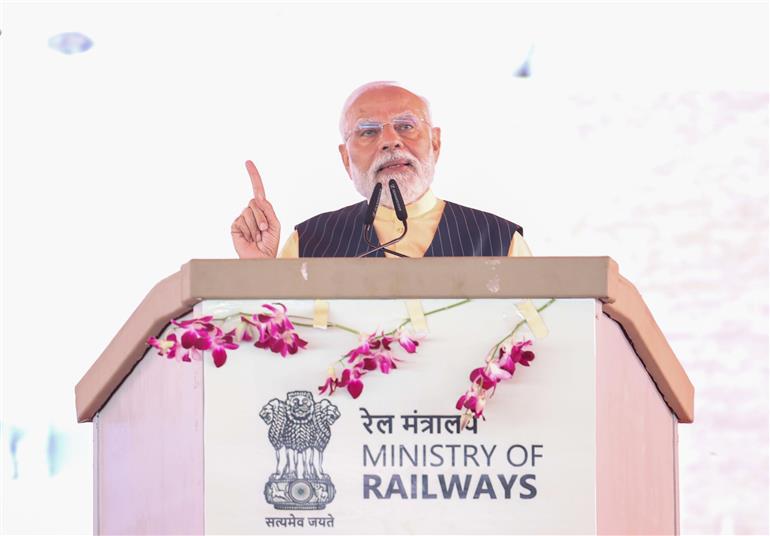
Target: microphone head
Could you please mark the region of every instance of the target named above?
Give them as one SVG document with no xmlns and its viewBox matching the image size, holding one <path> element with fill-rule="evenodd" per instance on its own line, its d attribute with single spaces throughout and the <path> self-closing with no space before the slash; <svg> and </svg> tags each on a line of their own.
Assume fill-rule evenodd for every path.
<svg viewBox="0 0 770 536">
<path fill-rule="evenodd" d="M 372 225 L 376 214 L 380 199 L 382 191 L 382 184 L 378 182 L 375 184 L 367 209 L 365 216 L 365 225 L 370 226 Z"/>
<path fill-rule="evenodd" d="M 403 222 L 406 221 L 407 217 L 408 217 L 406 208 L 398 186 L 395 179 L 390 179 L 389 183 L 389 187 L 394 210 L 396 213 L 398 219 Z"/>
</svg>

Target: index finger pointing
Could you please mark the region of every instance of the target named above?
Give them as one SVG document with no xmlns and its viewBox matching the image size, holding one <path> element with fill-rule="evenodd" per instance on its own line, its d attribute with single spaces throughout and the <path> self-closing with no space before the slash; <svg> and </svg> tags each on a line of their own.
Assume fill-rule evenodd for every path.
<svg viewBox="0 0 770 536">
<path fill-rule="evenodd" d="M 264 188 L 261 177 L 255 165 L 251 160 L 247 160 L 245 164 L 250 177 L 251 182 L 255 199 L 266 199 Z"/>
</svg>

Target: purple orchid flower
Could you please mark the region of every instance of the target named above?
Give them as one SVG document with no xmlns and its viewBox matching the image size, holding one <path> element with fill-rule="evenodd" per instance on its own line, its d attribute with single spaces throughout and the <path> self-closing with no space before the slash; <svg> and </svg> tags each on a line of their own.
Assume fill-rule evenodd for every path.
<svg viewBox="0 0 770 536">
<path fill-rule="evenodd" d="M 179 345 L 176 334 L 171 332 L 164 340 L 159 340 L 154 337 L 150 337 L 147 342 L 151 346 L 157 349 L 160 356 L 165 356 L 169 359 L 175 358 Z"/>
<path fill-rule="evenodd" d="M 359 355 L 371 355 L 373 349 L 378 349 L 381 344 L 381 340 L 377 336 L 375 332 L 371 334 L 360 334 L 360 344 L 355 348 L 348 352 L 345 356 L 348 357 L 348 363 L 352 363 Z"/>
<path fill-rule="evenodd" d="M 396 334 L 395 338 L 404 350 L 408 353 L 415 353 L 417 347 L 420 344 L 418 340 L 407 332 L 400 329 Z"/>
<path fill-rule="evenodd" d="M 390 352 L 386 350 L 379 352 L 376 356 L 376 360 L 379 366 L 380 371 L 384 374 L 389 374 L 390 370 L 397 368 L 396 362 L 400 361 Z"/>
<path fill-rule="evenodd" d="M 471 371 L 470 375 L 470 379 L 471 383 L 475 385 L 479 385 L 483 389 L 491 389 L 496 385 L 498 381 L 490 377 L 486 371 L 485 367 L 480 367 Z"/>
<path fill-rule="evenodd" d="M 347 368 L 343 370 L 342 375 L 338 383 L 338 387 L 346 387 L 352 398 L 357 399 L 363 391 L 364 385 L 360 378 L 362 374 L 357 368 Z"/>
<path fill-rule="evenodd" d="M 267 338 L 263 340 L 257 341 L 254 345 L 261 348 L 269 348 L 272 352 L 280 354 L 283 357 L 296 354 L 298 350 L 307 346 L 307 341 L 299 337 L 296 331 L 292 330 L 287 330 L 275 336 Z"/>
<path fill-rule="evenodd" d="M 319 394 L 324 394 L 328 391 L 329 395 L 333 394 L 337 387 L 339 381 L 335 374 L 334 368 L 330 366 L 329 370 L 329 374 L 324 384 L 318 387 Z"/>
<path fill-rule="evenodd" d="M 263 307 L 269 311 L 269 313 L 261 313 L 257 315 L 258 320 L 263 324 L 265 330 L 270 331 L 271 335 L 275 337 L 286 331 L 294 330 L 294 327 L 287 315 L 287 308 L 281 303 L 276 303 L 277 307 L 270 304 L 263 304 Z"/>
<path fill-rule="evenodd" d="M 487 393 L 482 389 L 480 395 L 475 388 L 471 388 L 459 398 L 456 404 L 456 410 L 466 409 L 471 410 L 476 418 L 481 417 L 486 404 L 487 396 L 483 396 Z"/>
<path fill-rule="evenodd" d="M 234 350 L 239 348 L 238 344 L 234 343 L 233 338 L 235 335 L 235 329 L 223 335 L 218 328 L 218 332 L 213 339 L 211 344 L 212 354 L 215 366 L 218 368 L 225 364 L 227 357 L 226 350 Z"/>
<path fill-rule="evenodd" d="M 240 321 L 235 329 L 235 340 L 245 342 L 250 342 L 254 340 L 259 340 L 263 339 L 265 331 L 262 325 L 258 320 L 258 315 L 253 315 L 251 319 L 244 316 L 240 316 Z"/>
</svg>

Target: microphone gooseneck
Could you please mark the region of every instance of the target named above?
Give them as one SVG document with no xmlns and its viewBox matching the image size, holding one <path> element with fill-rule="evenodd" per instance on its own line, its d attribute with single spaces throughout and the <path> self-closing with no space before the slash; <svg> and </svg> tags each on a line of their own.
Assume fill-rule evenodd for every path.
<svg viewBox="0 0 770 536">
<path fill-rule="evenodd" d="M 389 249 L 387 248 L 403 239 L 407 232 L 407 212 L 399 189 L 395 180 L 391 179 L 388 186 L 391 194 L 394 210 L 398 219 L 403 223 L 404 227 L 403 231 L 400 236 L 382 245 L 372 243 L 369 238 L 381 195 L 382 187 L 381 183 L 376 184 L 369 202 L 365 216 L 363 232 L 363 237 L 366 242 L 372 249 L 360 255 L 359 258 L 368 256 L 381 250 L 396 256 L 404 258 L 408 256 Z"/>
<path fill-rule="evenodd" d="M 365 226 L 370 226 L 372 225 L 378 208 L 382 190 L 382 184 L 378 182 L 375 184 L 367 209 L 365 216 Z"/>
</svg>

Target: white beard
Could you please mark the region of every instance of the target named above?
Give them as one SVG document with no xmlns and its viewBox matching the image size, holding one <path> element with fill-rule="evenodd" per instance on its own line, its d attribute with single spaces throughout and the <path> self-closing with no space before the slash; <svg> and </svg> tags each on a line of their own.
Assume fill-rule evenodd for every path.
<svg viewBox="0 0 770 536">
<path fill-rule="evenodd" d="M 379 182 L 383 184 L 383 189 L 380 204 L 393 209 L 393 204 L 388 184 L 391 179 L 395 180 L 399 187 L 404 203 L 408 205 L 418 200 L 429 188 L 433 179 L 435 169 L 433 152 L 432 149 L 423 163 L 419 161 L 406 151 L 398 151 L 377 159 L 372 164 L 368 170 L 362 170 L 358 168 L 351 162 L 350 168 L 352 180 L 357 191 L 369 201 L 375 185 Z M 378 174 L 377 169 L 386 161 L 393 158 L 403 158 L 411 160 L 413 170 L 405 172 L 388 172 L 387 168 Z"/>
</svg>

